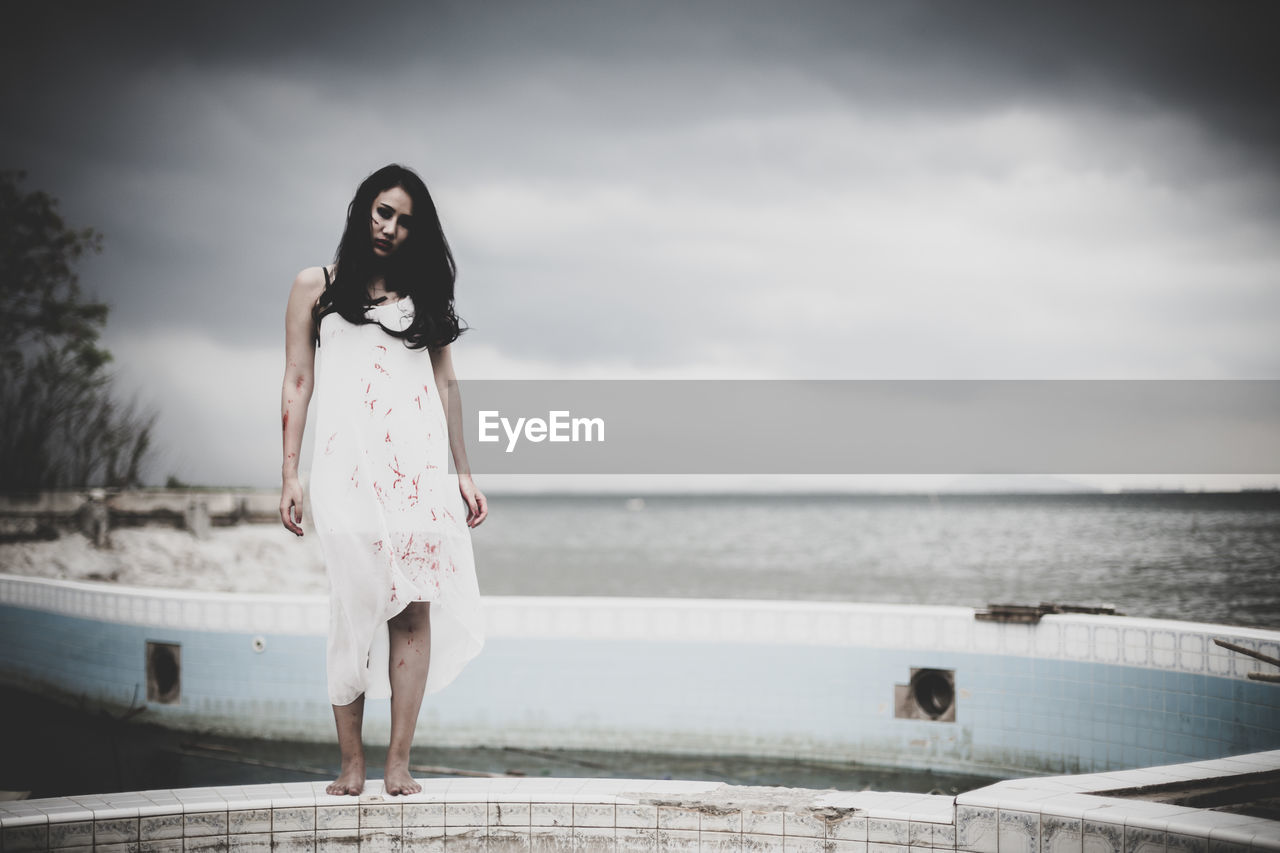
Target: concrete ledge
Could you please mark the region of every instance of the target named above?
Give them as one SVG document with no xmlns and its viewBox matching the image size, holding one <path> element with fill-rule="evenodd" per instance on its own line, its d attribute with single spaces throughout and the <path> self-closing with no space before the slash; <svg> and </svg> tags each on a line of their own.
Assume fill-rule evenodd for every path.
<svg viewBox="0 0 1280 853">
<path fill-rule="evenodd" d="M 924 853 L 927 849 L 984 853 L 1159 853 L 1280 850 L 1280 822 L 1234 814 L 1098 795 L 1095 791 L 1280 769 L 1280 750 L 1214 761 L 1113 773 L 1007 781 L 954 798 L 918 794 L 737 786 L 705 781 L 625 779 L 427 779 L 420 794 L 396 797 L 384 795 L 381 781 L 370 780 L 361 796 L 327 796 L 324 782 L 147 791 L 0 803 L 3 851 L 106 851 L 116 853 L 204 850 L 446 850 L 564 850 L 657 851 L 675 850 L 756 851 L 825 851 L 829 853 Z"/>
</svg>

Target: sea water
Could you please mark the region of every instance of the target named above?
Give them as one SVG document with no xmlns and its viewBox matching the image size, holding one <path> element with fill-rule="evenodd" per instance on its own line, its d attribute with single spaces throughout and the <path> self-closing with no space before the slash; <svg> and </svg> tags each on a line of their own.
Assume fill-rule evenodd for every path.
<svg viewBox="0 0 1280 853">
<path fill-rule="evenodd" d="M 983 606 L 989 603 L 1111 604 L 1126 615 L 1275 628 L 1280 626 L 1280 492 L 1017 495 L 693 495 L 497 496 L 492 499 L 492 517 L 474 535 L 480 586 L 483 594 L 786 599 Z"/>
</svg>

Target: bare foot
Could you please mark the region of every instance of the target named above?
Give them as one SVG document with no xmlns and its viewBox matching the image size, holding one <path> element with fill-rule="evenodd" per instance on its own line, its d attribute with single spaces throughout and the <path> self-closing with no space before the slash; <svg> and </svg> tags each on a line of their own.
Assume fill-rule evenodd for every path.
<svg viewBox="0 0 1280 853">
<path fill-rule="evenodd" d="M 331 795 L 358 795 L 362 792 L 365 780 L 365 770 L 363 762 L 344 763 L 339 778 L 327 786 L 326 792 Z"/>
<path fill-rule="evenodd" d="M 385 771 L 384 786 L 384 792 L 389 795 L 415 794 L 422 790 L 422 786 L 409 776 L 408 767 L 400 766 L 388 766 Z"/>
</svg>

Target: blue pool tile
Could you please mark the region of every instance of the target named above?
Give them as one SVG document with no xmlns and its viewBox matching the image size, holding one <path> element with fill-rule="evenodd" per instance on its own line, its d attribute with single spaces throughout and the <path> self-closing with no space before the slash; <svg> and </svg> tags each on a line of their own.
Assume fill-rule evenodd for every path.
<svg viewBox="0 0 1280 853">
<path fill-rule="evenodd" d="M 1233 691 L 1233 686 L 1229 679 L 1218 677 L 1209 677 L 1206 679 L 1207 685 L 1206 695 L 1215 699 L 1230 699 Z"/>
</svg>

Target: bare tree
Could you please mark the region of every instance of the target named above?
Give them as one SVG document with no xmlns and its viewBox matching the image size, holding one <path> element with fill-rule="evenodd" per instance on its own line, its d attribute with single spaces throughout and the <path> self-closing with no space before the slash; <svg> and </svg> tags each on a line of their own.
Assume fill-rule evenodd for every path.
<svg viewBox="0 0 1280 853">
<path fill-rule="evenodd" d="M 69 229 L 57 211 L 57 201 L 45 192 L 21 190 L 25 172 L 0 171 L 0 490 L 18 493 L 68 487 L 141 485 L 141 469 L 146 460 L 157 413 L 140 409 L 137 399 L 119 402 L 107 367 L 112 355 L 97 344 L 110 306 L 84 298 L 73 266 L 86 251 L 101 252 L 102 236 L 91 228 Z"/>
</svg>

